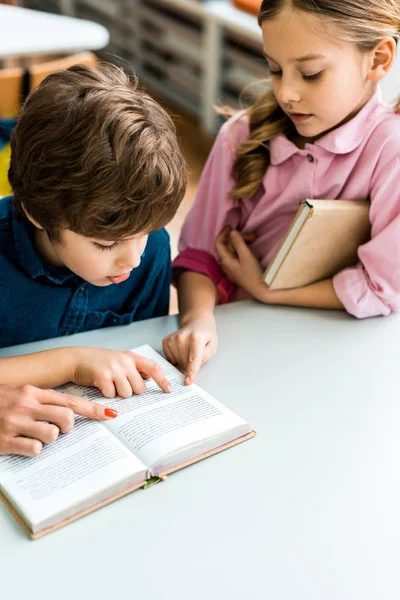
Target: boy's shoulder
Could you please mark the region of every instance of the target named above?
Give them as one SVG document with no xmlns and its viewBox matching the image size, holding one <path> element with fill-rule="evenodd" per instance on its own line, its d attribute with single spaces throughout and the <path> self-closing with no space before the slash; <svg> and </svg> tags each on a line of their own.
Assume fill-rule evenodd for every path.
<svg viewBox="0 0 400 600">
<path fill-rule="evenodd" d="M 12 201 L 12 196 L 0 198 L 0 240 L 7 238 L 9 238 L 12 233 L 12 223 L 14 212 Z"/>
</svg>

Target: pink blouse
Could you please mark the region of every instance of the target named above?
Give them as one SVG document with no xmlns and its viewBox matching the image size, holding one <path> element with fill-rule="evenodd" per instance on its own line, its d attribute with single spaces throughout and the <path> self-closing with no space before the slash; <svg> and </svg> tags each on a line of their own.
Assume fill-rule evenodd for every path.
<svg viewBox="0 0 400 600">
<path fill-rule="evenodd" d="M 400 115 L 395 114 L 392 108 L 382 103 L 379 90 L 352 120 L 301 149 L 282 135 L 270 140 L 270 163 L 258 192 L 240 205 L 228 197 L 234 183 L 231 173 L 236 148 L 249 134 L 247 117 L 242 113 L 234 117 L 222 126 L 203 171 L 195 201 L 184 223 L 179 244 L 179 254 L 173 265 L 175 270 L 190 270 L 208 275 L 217 285 L 221 302 L 243 297 L 243 290 L 237 290 L 221 270 L 215 248 L 216 236 L 227 225 L 245 234 L 255 233 L 257 237 L 249 246 L 256 255 L 262 256 L 261 265 L 266 268 L 297 210 L 300 202 L 305 199 L 370 199 L 371 240 L 359 248 L 357 264 L 338 273 L 333 280 L 335 292 L 349 313 L 359 318 L 389 314 L 400 309 Z"/>
</svg>

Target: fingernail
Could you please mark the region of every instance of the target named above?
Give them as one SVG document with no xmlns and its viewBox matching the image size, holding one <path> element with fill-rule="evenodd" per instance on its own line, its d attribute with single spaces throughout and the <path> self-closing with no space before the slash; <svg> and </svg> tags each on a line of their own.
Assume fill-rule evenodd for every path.
<svg viewBox="0 0 400 600">
<path fill-rule="evenodd" d="M 105 416 L 110 418 L 114 418 L 117 417 L 118 413 L 116 410 L 109 408 L 105 408 L 104 413 Z"/>
<path fill-rule="evenodd" d="M 184 381 L 184 385 L 190 385 L 190 383 L 191 381 L 189 376 L 187 376 Z"/>
<path fill-rule="evenodd" d="M 173 389 L 171 385 L 172 384 L 168 384 L 166 388 L 167 392 L 170 393 L 174 390 Z"/>
</svg>

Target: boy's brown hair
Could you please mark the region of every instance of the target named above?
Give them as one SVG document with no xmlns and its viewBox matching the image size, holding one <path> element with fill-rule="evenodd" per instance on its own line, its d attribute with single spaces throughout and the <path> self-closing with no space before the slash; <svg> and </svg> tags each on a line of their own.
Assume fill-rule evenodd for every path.
<svg viewBox="0 0 400 600">
<path fill-rule="evenodd" d="M 80 65 L 49 75 L 28 97 L 19 116 L 11 141 L 11 157 L 9 180 L 14 192 L 14 207 L 17 214 L 22 216 L 24 210 L 43 227 L 52 241 L 60 241 L 60 229 L 67 228 L 84 236 L 107 240 L 116 240 L 163 227 L 173 218 L 183 198 L 186 187 L 185 164 L 179 148 L 172 120 L 159 104 L 139 88 L 136 77 L 127 75 L 123 70 L 113 65 L 105 63 L 94 67 Z"/>
</svg>

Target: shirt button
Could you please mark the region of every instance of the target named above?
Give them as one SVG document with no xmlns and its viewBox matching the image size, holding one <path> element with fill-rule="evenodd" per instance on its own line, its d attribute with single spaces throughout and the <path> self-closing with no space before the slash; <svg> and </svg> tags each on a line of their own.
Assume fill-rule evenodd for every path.
<svg viewBox="0 0 400 600">
<path fill-rule="evenodd" d="M 66 332 L 64 335 L 66 336 L 71 335 L 71 332 Z"/>
<path fill-rule="evenodd" d="M 83 294 L 85 290 L 84 286 L 83 285 L 80 289 L 79 287 L 79 291 L 82 295 Z"/>
<path fill-rule="evenodd" d="M 307 154 L 308 161 L 311 163 L 313 163 L 314 162 L 314 158 L 311 154 Z"/>
<path fill-rule="evenodd" d="M 118 321 L 119 320 L 115 317 L 113 317 L 112 320 L 113 323 L 117 323 Z"/>
</svg>

